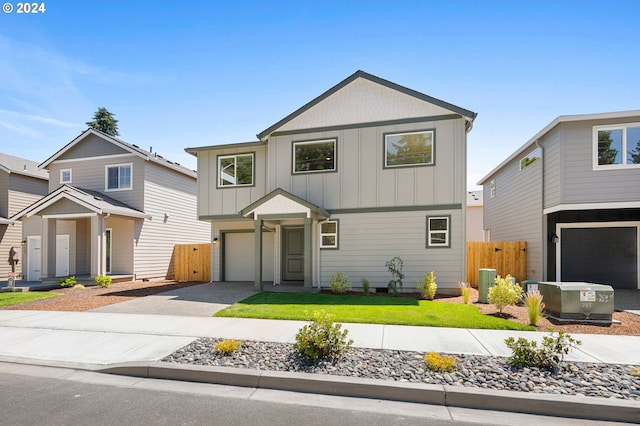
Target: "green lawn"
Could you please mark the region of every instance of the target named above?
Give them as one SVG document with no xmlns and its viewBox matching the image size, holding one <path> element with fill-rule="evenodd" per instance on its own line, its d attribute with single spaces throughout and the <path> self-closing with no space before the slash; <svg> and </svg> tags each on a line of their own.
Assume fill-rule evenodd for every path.
<svg viewBox="0 0 640 426">
<path fill-rule="evenodd" d="M 313 311 L 324 310 L 333 316 L 335 321 L 353 323 L 395 324 L 402 325 L 513 330 L 536 330 L 532 327 L 480 313 L 477 307 L 470 305 L 437 302 L 396 297 L 366 296 L 354 296 L 312 293 L 285 293 L 263 292 L 250 297 L 216 313 L 217 317 L 233 317 L 294 320 L 309 320 Z"/>
<path fill-rule="evenodd" d="M 50 298 L 63 295 L 59 293 L 39 292 L 7 292 L 5 293 L 0 293 L 0 306 L 6 306 L 19 304 L 38 300 Z"/>
</svg>

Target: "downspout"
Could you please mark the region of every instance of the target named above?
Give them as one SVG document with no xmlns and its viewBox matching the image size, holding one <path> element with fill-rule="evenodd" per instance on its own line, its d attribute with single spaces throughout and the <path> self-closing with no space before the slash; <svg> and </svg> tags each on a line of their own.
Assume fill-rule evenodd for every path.
<svg viewBox="0 0 640 426">
<path fill-rule="evenodd" d="M 540 149 L 541 169 L 541 176 L 540 180 L 541 184 L 541 208 L 540 212 L 542 219 L 542 233 L 541 237 L 542 247 L 542 272 L 541 276 L 543 281 L 547 279 L 548 255 L 548 238 L 547 221 L 543 213 L 544 212 L 545 198 L 545 174 L 544 149 L 537 138 L 534 144 Z"/>
</svg>

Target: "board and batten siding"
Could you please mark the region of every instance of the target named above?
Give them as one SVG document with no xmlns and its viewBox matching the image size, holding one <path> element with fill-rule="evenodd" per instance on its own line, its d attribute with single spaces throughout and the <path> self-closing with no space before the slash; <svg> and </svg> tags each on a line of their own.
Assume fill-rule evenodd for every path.
<svg viewBox="0 0 640 426">
<path fill-rule="evenodd" d="M 197 219 L 197 186 L 194 178 L 157 165 L 148 161 L 141 172 L 145 176 L 143 211 L 153 218 L 136 221 L 134 229 L 135 246 L 134 253 L 136 278 L 144 278 L 165 277 L 168 272 L 174 244 L 205 243 L 210 242 L 210 224 Z"/>
<path fill-rule="evenodd" d="M 542 175 L 543 159 L 537 160 L 524 169 L 520 171 L 520 160 L 530 152 L 529 150 L 520 157 L 514 159 L 506 165 L 496 174 L 487 180 L 484 186 L 484 228 L 490 230 L 490 241 L 527 241 L 527 277 L 515 277 L 519 282 L 525 279 L 532 279 L 539 280 L 543 279 L 543 240 L 542 187 Z M 490 183 L 491 179 L 495 179 L 495 197 L 491 198 L 490 191 Z M 546 150 L 544 159 L 546 161 Z"/>
<path fill-rule="evenodd" d="M 434 271 L 439 291 L 457 290 L 459 282 L 465 280 L 465 266 L 464 262 L 466 251 L 462 209 L 454 210 L 440 210 L 339 214 L 334 215 L 330 218 L 339 220 L 339 249 L 319 249 L 320 280 L 322 287 L 328 287 L 331 275 L 341 271 L 349 277 L 354 287 L 362 287 L 361 278 L 369 279 L 371 288 L 386 288 L 391 276 L 384 264 L 397 255 L 403 260 L 404 289 L 416 289 L 416 280 L 421 281 L 425 272 Z M 451 215 L 451 248 L 426 248 L 426 221 L 428 216 L 446 216 Z"/>
<path fill-rule="evenodd" d="M 272 136 L 269 142 L 269 156 L 268 160 L 269 182 L 267 192 L 280 188 L 328 210 L 333 209 L 455 204 L 463 204 L 465 195 L 466 135 L 463 118 L 448 120 L 440 120 L 319 132 L 300 133 Z M 435 129 L 435 166 L 425 166 L 384 168 L 384 133 L 405 132 Z M 319 139 L 337 139 L 337 171 L 331 172 L 292 174 L 293 142 Z"/>
</svg>

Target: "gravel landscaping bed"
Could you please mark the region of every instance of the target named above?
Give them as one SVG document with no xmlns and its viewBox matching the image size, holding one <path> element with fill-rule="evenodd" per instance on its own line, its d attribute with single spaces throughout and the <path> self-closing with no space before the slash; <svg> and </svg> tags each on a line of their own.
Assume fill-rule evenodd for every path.
<svg viewBox="0 0 640 426">
<path fill-rule="evenodd" d="M 475 387 L 480 388 L 564 395 L 575 395 L 634 400 L 640 400 L 640 377 L 631 374 L 638 366 L 610 364 L 565 362 L 561 371 L 553 372 L 533 368 L 513 369 L 505 362 L 507 358 L 469 355 L 455 355 L 457 371 L 450 373 L 439 373 L 430 371 L 424 361 L 424 353 L 410 351 L 382 350 L 351 348 L 346 355 L 337 360 L 322 360 L 314 364 L 298 357 L 291 344 L 251 341 L 244 341 L 238 351 L 228 357 L 217 353 L 214 348 L 221 339 L 202 338 L 166 357 L 161 361 L 186 364 L 249 368 L 263 370 L 301 372 L 434 384 Z"/>
</svg>

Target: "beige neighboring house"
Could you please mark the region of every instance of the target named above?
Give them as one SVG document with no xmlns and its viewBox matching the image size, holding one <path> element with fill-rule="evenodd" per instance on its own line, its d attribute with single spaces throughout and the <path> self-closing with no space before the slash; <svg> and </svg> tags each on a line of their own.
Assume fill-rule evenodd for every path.
<svg viewBox="0 0 640 426">
<path fill-rule="evenodd" d="M 48 184 L 48 171 L 38 168 L 38 163 L 18 157 L 0 153 L 0 281 L 6 280 L 12 271 L 11 262 L 12 260 L 17 278 L 22 274 L 23 267 L 22 246 L 22 222 L 11 220 L 9 218 L 40 198 L 47 194 Z"/>
<path fill-rule="evenodd" d="M 485 232 L 483 228 L 483 190 L 479 190 L 475 191 L 467 191 L 466 227 L 467 241 L 485 241 Z"/>
<path fill-rule="evenodd" d="M 426 271 L 435 270 L 439 292 L 458 292 L 458 282 L 465 279 L 467 133 L 471 130 L 476 114 L 470 111 L 359 70 L 327 91 L 257 135 L 256 141 L 226 145 L 196 147 L 185 150 L 197 157 L 199 178 L 198 217 L 212 225 L 212 281 L 252 281 L 258 289 L 265 283 L 300 283 L 307 289 L 328 286 L 332 275 L 338 272 L 347 274 L 355 287 L 361 287 L 362 278 L 369 280 L 371 288 L 385 290 L 391 278 L 385 263 L 398 255 L 404 262 L 404 289 L 416 288 L 415 279 L 421 279 Z"/>
<path fill-rule="evenodd" d="M 174 245 L 182 243 L 207 243 L 210 239 L 210 225 L 197 220 L 196 211 L 197 178 L 196 172 L 149 151 L 89 128 L 45 161 L 39 167 L 50 172 L 48 193 L 13 216 L 10 220 L 22 222 L 22 239 L 26 242 L 23 253 L 26 280 L 35 281 L 70 275 L 92 277 L 99 275 L 116 275 L 134 279 L 170 278 L 172 271 L 172 256 Z"/>
</svg>

